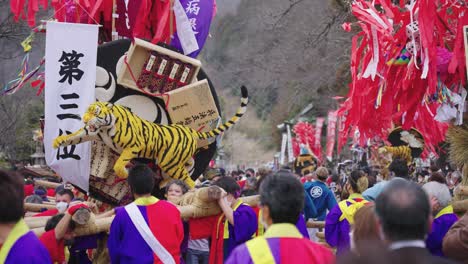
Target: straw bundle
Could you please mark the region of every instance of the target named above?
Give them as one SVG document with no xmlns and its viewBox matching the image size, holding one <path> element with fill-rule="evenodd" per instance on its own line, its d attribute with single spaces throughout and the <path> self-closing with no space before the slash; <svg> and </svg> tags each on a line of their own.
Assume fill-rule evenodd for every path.
<svg viewBox="0 0 468 264">
<path fill-rule="evenodd" d="M 80 208 L 73 214 L 72 219 L 76 224 L 81 225 L 85 225 L 89 222 L 92 217 L 92 215 L 90 209 L 84 208 Z"/>
<path fill-rule="evenodd" d="M 181 217 L 185 219 L 190 218 L 196 218 L 215 215 L 221 213 L 221 209 L 220 209 L 217 201 L 221 197 L 222 191 L 219 187 L 215 186 L 211 186 L 209 187 L 201 188 L 187 193 L 180 199 L 173 202 L 179 205 L 178 208 L 181 213 Z M 248 204 L 251 206 L 256 206 L 259 202 L 259 195 L 240 198 L 243 202 Z"/>
<path fill-rule="evenodd" d="M 458 214 L 462 214 L 468 211 L 468 199 L 464 199 L 466 200 L 456 201 L 455 200 L 452 204 L 454 212 Z"/>
<path fill-rule="evenodd" d="M 466 122 L 461 126 L 452 126 L 448 129 L 447 134 L 447 140 L 450 144 L 450 160 L 458 167 L 462 167 L 462 177 L 461 186 L 468 186 L 468 126 Z M 455 200 L 462 200 L 468 198 L 468 195 L 464 194 L 455 194 Z M 468 122 L 468 118 L 464 117 L 466 118 Z"/>
<path fill-rule="evenodd" d="M 91 214 L 90 220 L 88 224 L 86 225 L 79 225 L 75 228 L 74 233 L 78 236 L 83 236 L 95 234 L 98 234 L 102 232 L 108 232 L 110 228 L 110 226 L 113 220 L 114 216 L 105 218 L 95 219 L 95 218 L 94 214 Z"/>
<path fill-rule="evenodd" d="M 181 213 L 181 217 L 185 219 L 188 218 L 195 218 L 213 215 L 219 214 L 221 211 L 216 201 L 221 197 L 222 191 L 219 187 L 215 186 L 210 187 L 202 188 L 187 193 L 176 203 L 179 205 L 179 209 Z"/>
<path fill-rule="evenodd" d="M 107 243 L 107 236 L 104 236 L 104 238 L 98 240 L 98 246 L 96 250 L 93 250 L 93 254 L 92 259 L 94 264 L 106 264 L 111 263 L 108 250 Z"/>
<path fill-rule="evenodd" d="M 468 196 L 468 186 L 459 185 L 459 187 L 458 185 L 454 191 L 455 194 L 457 195 L 464 196 Z"/>
</svg>

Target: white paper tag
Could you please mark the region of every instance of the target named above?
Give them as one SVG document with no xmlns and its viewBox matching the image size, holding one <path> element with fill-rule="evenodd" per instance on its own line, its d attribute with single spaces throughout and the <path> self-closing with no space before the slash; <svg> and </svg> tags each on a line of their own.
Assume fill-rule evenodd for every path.
<svg viewBox="0 0 468 264">
<path fill-rule="evenodd" d="M 160 66 L 157 73 L 158 75 L 162 75 L 167 64 L 167 60 L 163 59 L 162 60 Z"/>
<path fill-rule="evenodd" d="M 175 76 L 177 72 L 180 65 L 175 63 L 174 64 L 169 76 L 170 79 L 174 79 Z"/>
<path fill-rule="evenodd" d="M 150 56 L 147 66 L 146 67 L 147 72 L 148 71 L 151 71 L 152 68 L 155 60 L 157 58 L 153 55 Z"/>
<path fill-rule="evenodd" d="M 186 66 L 180 80 L 180 82 L 185 83 L 187 78 L 190 71 L 190 67 L 188 67 Z"/>
</svg>

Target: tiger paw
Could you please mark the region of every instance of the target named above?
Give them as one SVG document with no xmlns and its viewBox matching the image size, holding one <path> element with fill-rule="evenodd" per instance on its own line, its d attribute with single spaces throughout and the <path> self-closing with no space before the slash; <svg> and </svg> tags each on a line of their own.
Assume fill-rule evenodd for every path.
<svg viewBox="0 0 468 264">
<path fill-rule="evenodd" d="M 61 136 L 59 136 L 54 139 L 53 144 L 53 148 L 56 149 L 61 146 L 66 142 L 67 138 L 67 136 L 63 135 Z"/>
</svg>

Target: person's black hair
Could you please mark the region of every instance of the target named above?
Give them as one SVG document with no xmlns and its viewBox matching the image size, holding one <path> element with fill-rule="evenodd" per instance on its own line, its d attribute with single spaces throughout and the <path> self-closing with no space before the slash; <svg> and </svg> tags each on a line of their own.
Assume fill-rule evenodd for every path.
<svg viewBox="0 0 468 264">
<path fill-rule="evenodd" d="M 23 215 L 24 211 L 24 206 L 23 202 L 24 196 L 24 179 L 19 173 L 4 170 L 0 170 L 0 223 L 14 223 L 20 220 Z"/>
<path fill-rule="evenodd" d="M 60 192 L 60 191 L 65 189 L 65 188 L 64 184 L 61 184 L 55 188 L 55 192 L 56 194 Z"/>
<path fill-rule="evenodd" d="M 240 189 L 241 189 L 239 185 L 234 178 L 230 177 L 222 177 L 217 181 L 215 182 L 211 185 L 217 186 L 225 190 L 227 193 L 232 195 L 237 198 L 238 197 L 240 196 Z"/>
<path fill-rule="evenodd" d="M 63 195 L 69 195 L 70 199 L 70 201 L 74 199 L 74 195 L 72 191 L 69 189 L 63 189 L 59 191 L 55 194 L 57 195 L 57 194 L 62 196 Z"/>
<path fill-rule="evenodd" d="M 386 238 L 392 241 L 411 240 L 420 240 L 424 239 L 428 231 L 429 223 L 428 219 L 431 212 L 428 197 L 421 187 L 416 184 L 409 181 L 397 179 L 389 182 L 383 192 L 376 198 L 376 212 L 381 222 Z"/>
<path fill-rule="evenodd" d="M 253 168 L 250 168 L 246 169 L 246 172 L 251 172 L 252 176 L 255 176 L 255 172 Z"/>
<path fill-rule="evenodd" d="M 395 176 L 398 177 L 402 178 L 407 179 L 409 178 L 409 174 L 408 176 L 409 170 L 406 161 L 401 159 L 396 158 L 396 159 L 393 160 L 389 166 L 389 171 L 394 172 Z"/>
<path fill-rule="evenodd" d="M 357 193 L 361 193 L 363 192 L 362 187 L 360 188 L 358 184 L 360 178 L 365 176 L 364 172 L 360 170 L 353 170 L 350 175 L 348 179 L 348 181 L 353 191 Z"/>
<path fill-rule="evenodd" d="M 48 219 L 47 221 L 44 229 L 46 232 L 50 230 L 55 229 L 57 225 L 64 216 L 65 215 L 64 213 L 60 213 L 60 214 L 55 215 Z M 75 223 L 72 221 L 70 221 L 69 225 L 69 229 L 73 230 L 75 227 Z"/>
<path fill-rule="evenodd" d="M 277 173 L 269 176 L 264 179 L 260 187 L 260 202 L 262 206 L 267 206 L 269 210 L 273 223 L 285 223 L 296 224 L 299 218 L 299 216 L 304 207 L 305 194 L 303 186 L 299 180 L 292 173 L 282 172 Z"/>
<path fill-rule="evenodd" d="M 153 189 L 155 183 L 153 171 L 145 164 L 138 164 L 130 169 L 127 180 L 129 185 L 131 189 L 134 194 L 141 195 L 150 194 Z"/>
<path fill-rule="evenodd" d="M 31 195 L 27 197 L 26 197 L 25 201 L 26 203 L 41 204 L 43 203 L 43 198 L 38 195 Z"/>
</svg>

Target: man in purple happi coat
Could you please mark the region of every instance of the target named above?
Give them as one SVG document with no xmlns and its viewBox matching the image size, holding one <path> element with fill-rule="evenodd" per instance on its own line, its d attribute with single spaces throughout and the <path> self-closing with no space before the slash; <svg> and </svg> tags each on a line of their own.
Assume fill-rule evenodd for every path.
<svg viewBox="0 0 468 264">
<path fill-rule="evenodd" d="M 451 197 L 449 189 L 447 185 L 437 182 L 429 182 L 422 187 L 431 200 L 432 213 L 434 218 L 432 225 L 431 231 L 426 239 L 426 246 L 431 253 L 432 254 L 438 256 L 444 256 L 442 249 L 443 238 L 450 228 L 458 219 L 457 215 L 453 213 L 453 208 L 450 204 L 451 200 Z"/>
<path fill-rule="evenodd" d="M 24 194 L 23 183 L 23 178 L 19 175 L 6 171 L 0 170 L 0 211 L 2 212 L 0 215 L 0 263 L 11 264 L 34 264 L 51 263 L 50 257 L 47 251 L 36 236 L 28 227 L 22 218 L 24 212 L 23 199 Z"/>
</svg>

